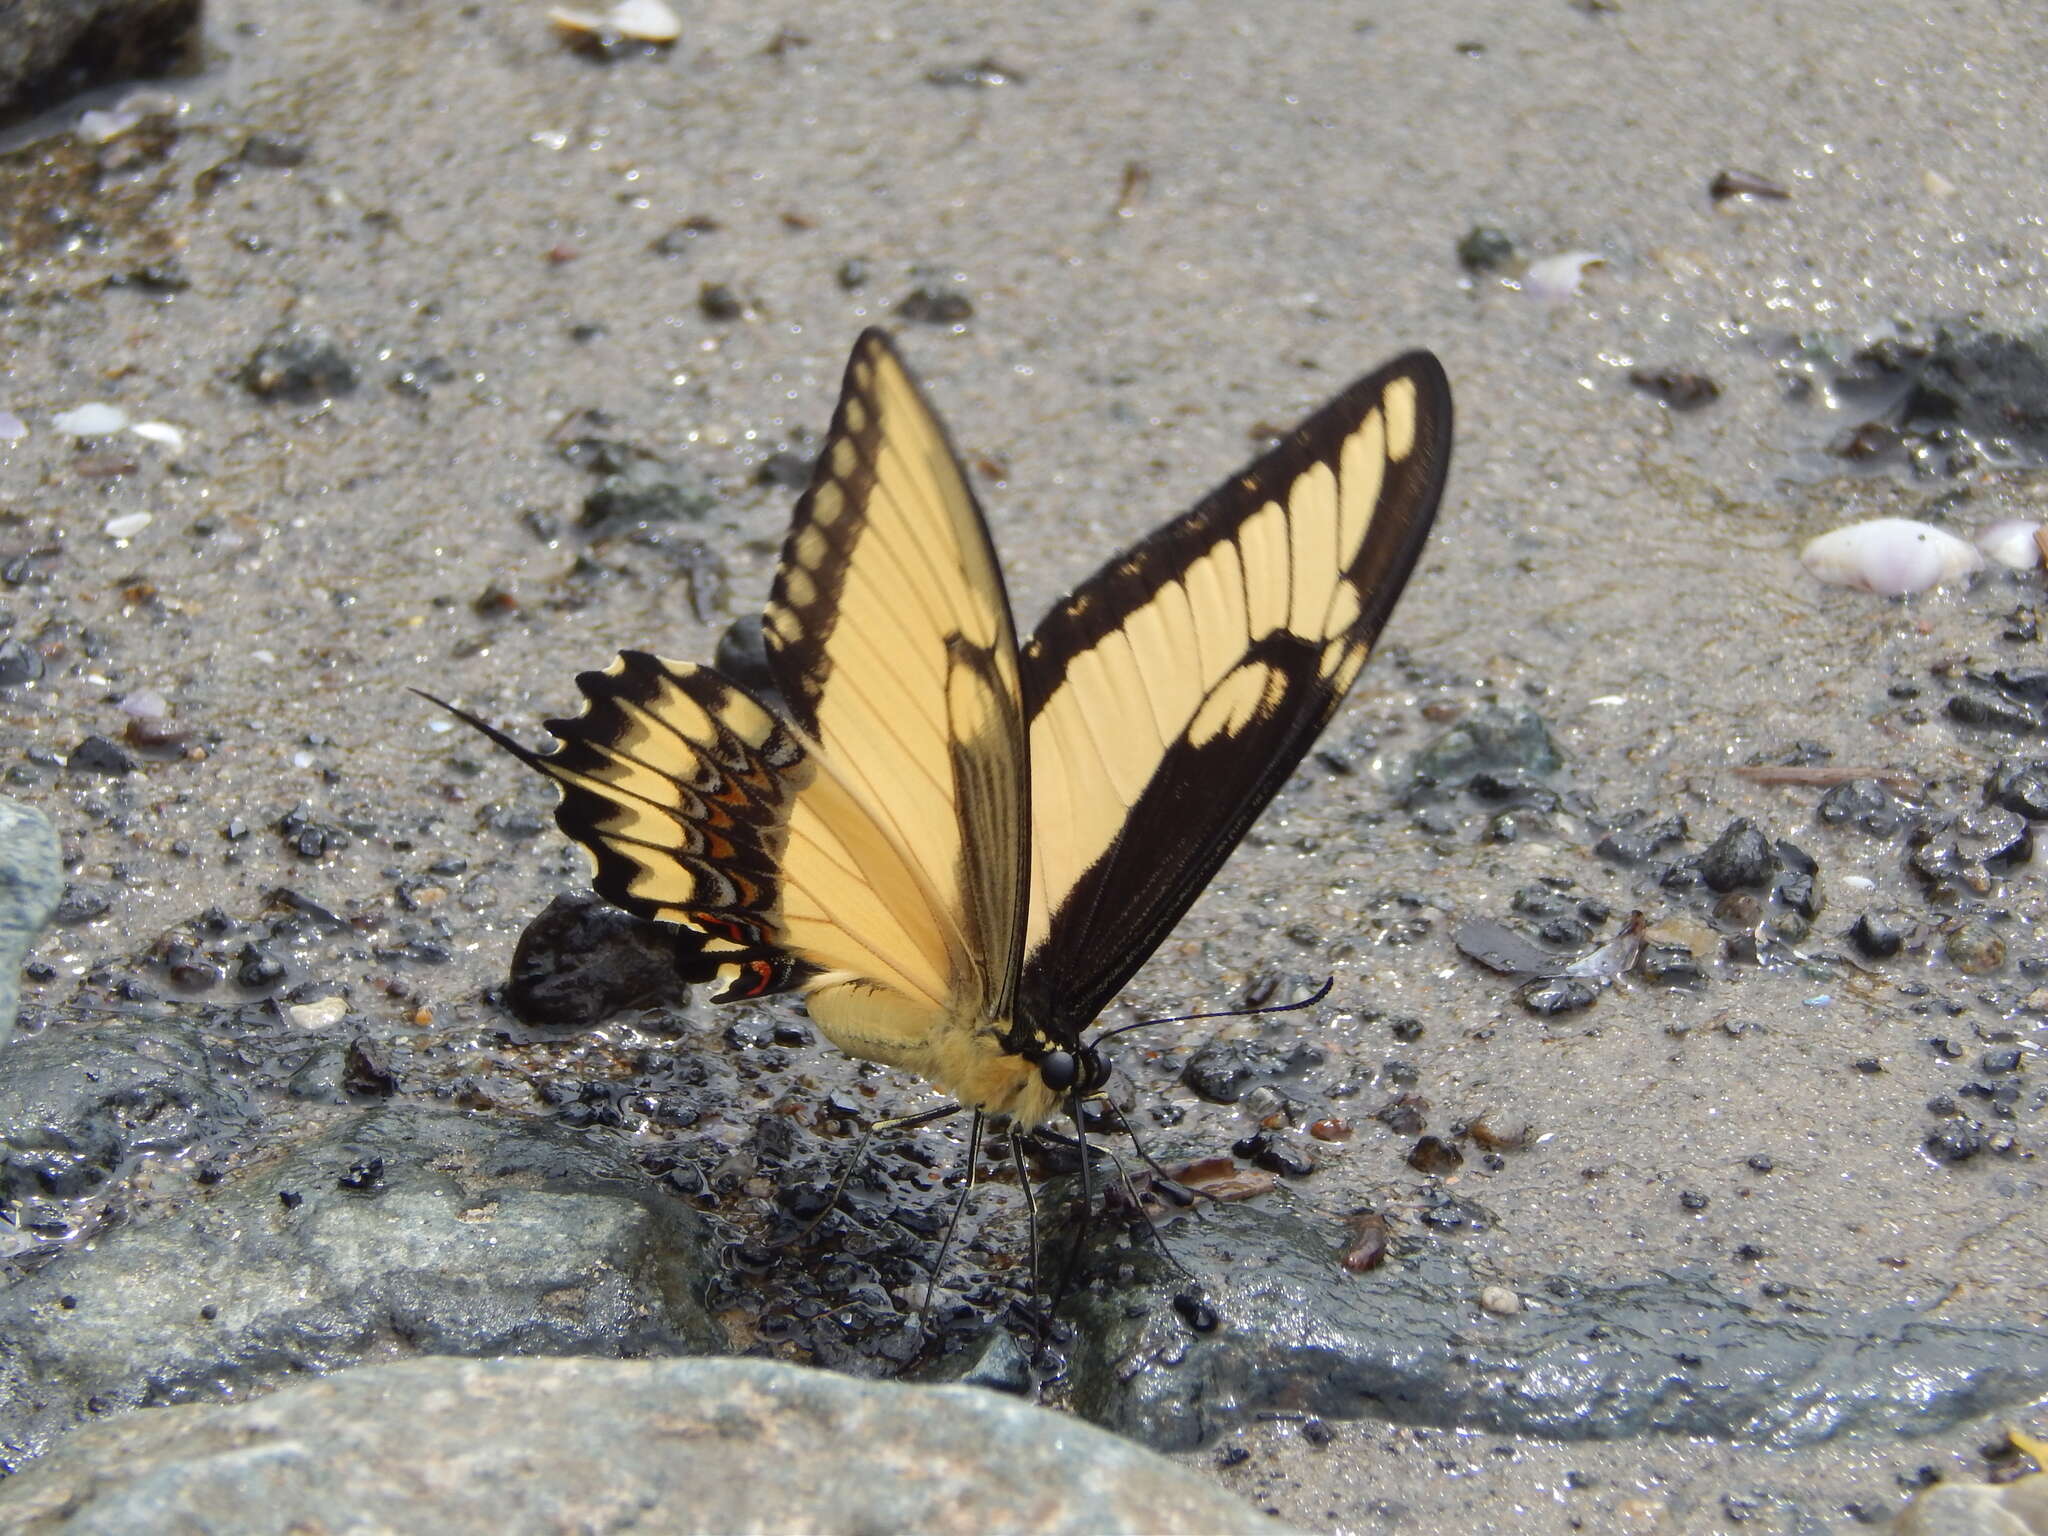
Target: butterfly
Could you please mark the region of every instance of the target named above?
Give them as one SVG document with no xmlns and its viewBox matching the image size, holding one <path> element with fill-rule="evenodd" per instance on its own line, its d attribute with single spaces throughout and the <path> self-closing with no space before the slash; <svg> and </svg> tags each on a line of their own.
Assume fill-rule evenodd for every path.
<svg viewBox="0 0 2048 1536">
<path fill-rule="evenodd" d="M 1452 430 L 1448 381 L 1434 356 L 1414 351 L 1357 380 L 1203 500 L 1110 561 L 1057 604 L 1021 646 L 986 521 L 950 439 L 887 335 L 869 329 L 854 346 L 829 434 L 794 514 L 761 624 L 766 674 L 749 684 L 710 668 L 633 651 L 578 679 L 583 713 L 546 724 L 560 745 L 537 753 L 467 711 L 452 711 L 559 787 L 558 825 L 592 857 L 596 892 L 626 912 L 672 927 L 683 979 L 718 983 L 717 1002 L 797 990 L 821 1033 L 846 1053 L 916 1074 L 963 1106 L 1025 1131 L 1101 1089 L 1110 1069 L 1084 1032 L 1179 921 L 1314 741 L 1357 676 L 1423 549 L 1446 478 Z"/>
</svg>

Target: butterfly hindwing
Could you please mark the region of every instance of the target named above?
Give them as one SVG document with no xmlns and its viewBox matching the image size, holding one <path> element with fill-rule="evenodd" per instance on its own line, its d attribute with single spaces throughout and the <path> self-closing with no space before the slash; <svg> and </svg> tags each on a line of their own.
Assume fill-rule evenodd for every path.
<svg viewBox="0 0 2048 1536">
<path fill-rule="evenodd" d="M 1073 1038 L 1129 979 L 1199 894 L 1316 737 L 1359 671 L 1425 543 L 1448 467 L 1451 415 L 1448 385 L 1435 358 L 1416 352 L 1353 384 L 1242 473 L 1099 571 L 1050 612 L 1022 653 L 1033 779 L 1034 873 L 1022 999 L 1058 1037 Z"/>
</svg>

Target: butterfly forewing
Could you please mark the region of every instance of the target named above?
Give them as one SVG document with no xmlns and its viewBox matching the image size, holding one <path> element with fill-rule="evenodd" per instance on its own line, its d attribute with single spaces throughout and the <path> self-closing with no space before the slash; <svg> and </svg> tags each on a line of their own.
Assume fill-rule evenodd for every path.
<svg viewBox="0 0 2048 1536">
<path fill-rule="evenodd" d="M 831 432 L 794 518 L 764 624 L 771 669 L 799 725 L 926 882 L 935 936 L 953 956 L 955 993 L 990 1016 L 1007 1018 L 1018 961 L 1025 895 L 1028 779 L 1017 649 L 1008 602 L 984 521 L 947 437 L 884 335 L 871 330 L 856 344 Z M 870 900 L 856 869 L 820 890 L 821 898 L 856 905 Z"/>
<path fill-rule="evenodd" d="M 1434 357 L 1416 352 L 1353 384 L 1237 477 L 1100 570 L 1048 615 L 1024 650 L 1023 671 L 1033 790 L 1033 872 L 1022 1001 L 1057 1038 L 1073 1040 L 1166 936 L 1307 750 L 1361 668 L 1425 543 L 1447 470 L 1452 419 L 1448 385 Z"/>
</svg>

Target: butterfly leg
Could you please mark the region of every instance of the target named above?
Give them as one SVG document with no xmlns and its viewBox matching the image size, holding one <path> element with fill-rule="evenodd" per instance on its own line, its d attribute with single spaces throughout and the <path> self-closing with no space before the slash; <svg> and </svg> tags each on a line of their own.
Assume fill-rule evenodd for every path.
<svg viewBox="0 0 2048 1536">
<path fill-rule="evenodd" d="M 967 1157 L 967 1174 L 930 1270 L 924 1300 L 917 1315 L 917 1324 L 920 1331 L 924 1330 L 933 1305 L 938 1280 L 944 1272 L 944 1265 L 969 1199 L 977 1181 L 980 1151 L 986 1117 L 981 1110 L 973 1112 Z"/>
<path fill-rule="evenodd" d="M 808 1245 L 827 1216 L 837 1207 L 855 1169 L 863 1160 L 875 1135 L 916 1128 L 933 1123 L 959 1112 L 963 1107 L 955 1102 L 915 1114 L 872 1121 L 865 1126 L 853 1151 L 843 1160 L 827 1200 L 819 1211 L 798 1234 L 796 1242 L 799 1247 Z"/>
</svg>

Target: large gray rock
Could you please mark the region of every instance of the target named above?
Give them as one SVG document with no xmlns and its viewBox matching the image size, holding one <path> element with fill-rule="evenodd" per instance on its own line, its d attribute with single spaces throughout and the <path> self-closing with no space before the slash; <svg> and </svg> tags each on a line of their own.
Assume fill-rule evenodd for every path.
<svg viewBox="0 0 2048 1536">
<path fill-rule="evenodd" d="M 26 104 L 43 104 L 98 83 L 130 78 L 164 68 L 199 21 L 202 0 L 0 0 L 0 111 Z"/>
<path fill-rule="evenodd" d="M 48 820 L 38 810 L 0 797 L 0 1043 L 11 1037 L 18 1011 L 20 970 L 30 945 L 55 910 L 64 888 L 58 839 Z M 0 0 L 0 38 L 4 38 L 8 12 L 7 0 Z"/>
<path fill-rule="evenodd" d="M 1431 1244 L 1362 1275 L 1343 1270 L 1327 1232 L 1276 1195 L 1264 1205 L 1203 1206 L 1162 1227 L 1177 1265 L 1166 1266 L 1154 1245 L 1122 1250 L 1102 1235 L 1090 1264 L 1103 1279 L 1068 1298 L 1061 1311 L 1076 1329 L 1068 1401 L 1083 1416 L 1160 1450 L 1190 1450 L 1275 1410 L 1551 1438 L 1613 1440 L 1666 1432 L 1794 1449 L 1849 1432 L 1922 1436 L 2039 1400 L 2048 1389 L 2048 1335 L 2029 1319 L 1998 1326 L 1951 1325 L 1912 1311 L 1775 1314 L 1758 1310 L 1701 1276 L 1669 1276 L 1607 1287 L 1554 1281 L 1531 1288 L 1518 1313 L 1496 1317 L 1478 1304 L 1485 1281 L 1447 1241 Z"/>
<path fill-rule="evenodd" d="M 94 1195 L 133 1170 L 140 1155 L 186 1152 L 248 1119 L 248 1109 L 214 1073 L 205 1042 L 194 1028 L 181 1023 L 113 1023 L 53 1028 L 11 1043 L 0 1059 L 0 1200 L 19 1213 L 25 1202 L 74 1200 Z"/>
<path fill-rule="evenodd" d="M 47 1262 L 0 1295 L 0 1448 L 14 1462 L 37 1453 L 74 1424 L 130 1407 L 251 1395 L 295 1376 L 400 1354 L 676 1354 L 714 1347 L 720 1338 L 697 1301 L 715 1250 L 702 1218 L 656 1186 L 620 1151 L 535 1121 L 494 1122 L 443 1111 L 390 1107 L 351 1116 L 296 1152 L 236 1168 L 218 1185 L 175 1196 Z"/>
<path fill-rule="evenodd" d="M 10 1532 L 149 1536 L 181 1528 L 223 1536 L 295 1530 L 386 1530 L 499 1535 L 607 1530 L 984 1533 L 1235 1532 L 1279 1534 L 1283 1528 L 1179 1465 L 1065 1417 L 972 1387 L 906 1387 L 754 1360 L 655 1361 L 424 1359 L 345 1372 L 239 1406 L 156 1409 L 78 1432 L 50 1457 L 0 1485 L 0 1520 Z"/>
</svg>

